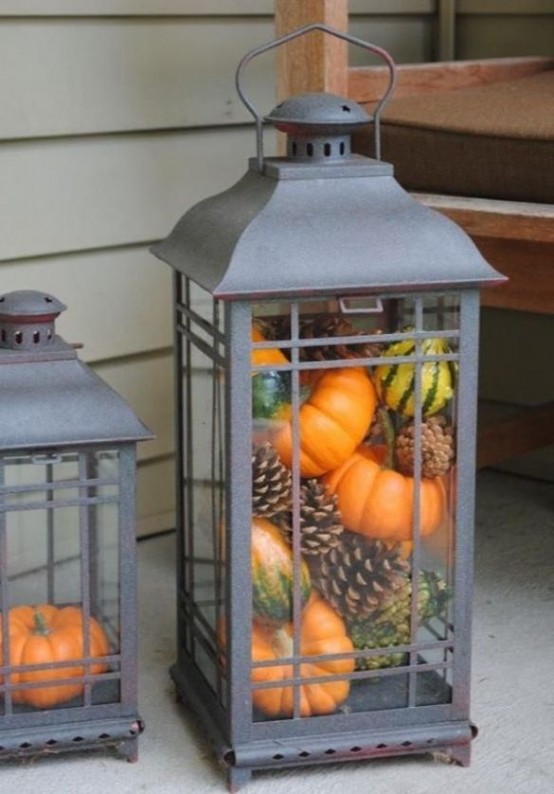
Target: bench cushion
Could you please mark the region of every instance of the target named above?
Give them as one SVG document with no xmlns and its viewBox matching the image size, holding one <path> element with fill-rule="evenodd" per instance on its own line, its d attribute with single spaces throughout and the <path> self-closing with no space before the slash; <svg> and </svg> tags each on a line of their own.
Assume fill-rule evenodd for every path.
<svg viewBox="0 0 554 794">
<path fill-rule="evenodd" d="M 381 137 L 383 159 L 394 164 L 396 178 L 406 189 L 426 192 L 545 203 L 554 202 L 554 70 L 527 77 L 449 92 L 419 95 L 391 101 L 383 116 Z M 354 149 L 372 155 L 372 144 L 363 133 L 357 133 Z"/>
</svg>

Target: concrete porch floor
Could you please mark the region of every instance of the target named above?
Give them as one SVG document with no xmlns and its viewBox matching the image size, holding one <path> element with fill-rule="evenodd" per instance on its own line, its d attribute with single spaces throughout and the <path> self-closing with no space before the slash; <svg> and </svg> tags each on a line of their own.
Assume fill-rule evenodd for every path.
<svg viewBox="0 0 554 794">
<path fill-rule="evenodd" d="M 251 782 L 242 789 L 247 794 L 341 794 L 354 791 L 366 794 L 537 794 L 554 793 L 554 486 L 485 470 L 479 475 L 476 538 L 476 583 L 474 607 L 472 718 L 481 731 L 472 748 L 472 765 L 468 768 L 454 767 L 426 756 L 327 765 L 255 774 Z M 71 754 L 32 761 L 0 763 L 0 792 L 7 794 L 93 794 L 104 791 L 119 794 L 202 794 L 225 791 L 225 779 L 191 716 L 177 704 L 167 668 L 174 660 L 174 538 L 170 535 L 139 543 L 140 637 L 140 711 L 147 727 L 139 742 L 139 761 L 133 765 L 107 753 Z"/>
</svg>

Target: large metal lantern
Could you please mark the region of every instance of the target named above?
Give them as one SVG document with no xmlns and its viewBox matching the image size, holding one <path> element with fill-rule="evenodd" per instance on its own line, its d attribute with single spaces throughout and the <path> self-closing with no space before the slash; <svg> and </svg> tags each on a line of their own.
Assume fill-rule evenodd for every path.
<svg viewBox="0 0 554 794">
<path fill-rule="evenodd" d="M 0 296 L 0 758 L 44 755 L 78 749 L 114 747 L 130 760 L 135 760 L 142 723 L 137 711 L 136 578 L 134 519 L 136 441 L 152 437 L 123 400 L 78 359 L 75 349 L 55 334 L 55 319 L 66 306 L 50 295 L 34 291 L 19 291 Z"/>
<path fill-rule="evenodd" d="M 252 770 L 436 751 L 466 764 L 474 731 L 469 714 L 470 643 L 479 288 L 502 280 L 457 225 L 416 202 L 394 179 L 391 165 L 351 154 L 350 133 L 370 120 L 359 106 L 342 97 L 319 93 L 294 97 L 278 105 L 266 119 L 288 135 L 286 158 L 263 157 L 261 119 L 241 90 L 242 69 L 253 56 L 315 28 L 360 44 L 384 56 L 394 79 L 394 66 L 386 52 L 321 25 L 312 25 L 250 52 L 236 73 L 239 92 L 257 120 L 258 152 L 245 176 L 230 189 L 191 208 L 153 252 L 174 268 L 177 401 L 178 582 L 178 658 L 171 672 L 179 693 L 199 714 L 226 769 L 231 790 L 249 778 Z"/>
</svg>

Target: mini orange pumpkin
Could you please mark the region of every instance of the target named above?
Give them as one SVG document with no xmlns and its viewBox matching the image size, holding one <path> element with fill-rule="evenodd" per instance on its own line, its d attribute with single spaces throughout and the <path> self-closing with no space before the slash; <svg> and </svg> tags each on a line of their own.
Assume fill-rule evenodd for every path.
<svg viewBox="0 0 554 794">
<path fill-rule="evenodd" d="M 57 607 L 48 603 L 36 606 L 20 605 L 9 610 L 10 666 L 45 665 L 57 662 L 71 662 L 81 660 L 84 654 L 84 632 L 82 611 L 76 606 Z M 12 692 L 13 703 L 22 703 L 44 709 L 65 702 L 82 693 L 84 686 L 82 682 L 16 690 Z M 12 685 L 31 683 L 47 683 L 60 679 L 79 678 L 86 673 L 82 664 L 52 669 L 39 669 L 10 673 L 9 678 Z M 98 621 L 91 617 L 89 623 L 89 652 L 91 657 L 106 656 L 109 652 L 109 644 L 106 636 Z M 108 668 L 104 663 L 90 664 L 90 674 L 100 674 Z M 2 659 L 3 645 L 0 622 L 0 659 Z"/>
<path fill-rule="evenodd" d="M 375 410 L 377 400 L 374 387 L 365 369 L 359 367 L 327 369 L 315 380 L 308 398 L 301 406 L 299 412 L 300 442 L 300 472 L 302 477 L 318 476 L 341 465 L 354 451 L 365 435 Z M 292 467 L 292 432 L 290 423 L 284 423 L 274 435 L 272 442 L 285 465 Z"/>
<path fill-rule="evenodd" d="M 260 366 L 274 364 L 288 364 L 288 360 L 280 348 L 253 348 L 251 355 L 251 362 L 253 366 Z M 251 342 L 266 342 L 266 338 L 256 326 L 252 324 L 251 331 Z"/>
<path fill-rule="evenodd" d="M 328 660 L 324 658 L 317 662 L 303 662 L 300 667 L 300 675 L 305 681 L 300 686 L 300 716 L 322 715 L 332 713 L 349 696 L 350 680 L 342 679 L 310 684 L 309 678 L 352 673 L 355 663 L 353 658 Z M 313 595 L 302 613 L 300 652 L 303 657 L 318 656 L 353 652 L 353 645 L 345 630 L 345 624 L 327 602 L 318 596 Z M 252 658 L 253 662 L 272 661 L 281 658 L 293 657 L 292 623 L 277 628 L 265 626 L 254 622 L 252 632 Z M 291 716 L 293 712 L 293 686 L 276 687 L 253 690 L 253 701 L 255 706 L 266 715 L 274 718 Z M 270 683 L 292 678 L 294 674 L 293 666 L 289 664 L 252 668 L 252 683 Z"/>
<path fill-rule="evenodd" d="M 415 485 L 413 478 L 382 466 L 387 453 L 385 446 L 360 446 L 343 465 L 324 476 L 323 481 L 328 490 L 338 496 L 338 505 L 345 528 L 374 539 L 396 542 L 412 540 L 412 521 Z M 424 537 L 436 531 L 445 517 L 446 507 L 446 492 L 441 478 L 422 478 L 420 486 L 420 535 Z"/>
</svg>

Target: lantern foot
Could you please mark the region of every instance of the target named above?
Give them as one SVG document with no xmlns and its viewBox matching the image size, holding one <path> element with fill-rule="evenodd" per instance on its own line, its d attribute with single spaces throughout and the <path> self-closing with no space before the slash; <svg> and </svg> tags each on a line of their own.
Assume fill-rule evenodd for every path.
<svg viewBox="0 0 554 794">
<path fill-rule="evenodd" d="M 251 779 L 252 770 L 248 767 L 227 767 L 227 788 L 230 794 L 234 794 Z"/>
<path fill-rule="evenodd" d="M 466 744 L 453 747 L 447 747 L 435 750 L 432 754 L 433 759 L 438 762 L 442 762 L 450 764 L 455 764 L 464 767 L 470 766 L 471 758 L 471 744 Z"/>
<path fill-rule="evenodd" d="M 118 747 L 118 752 L 121 757 L 125 758 L 128 762 L 133 763 L 138 762 L 138 741 L 136 737 L 131 739 L 127 739 L 120 743 Z"/>
<path fill-rule="evenodd" d="M 471 758 L 471 744 L 459 746 L 452 750 L 450 754 L 451 762 L 457 764 L 461 766 L 466 767 L 470 766 Z"/>
</svg>

